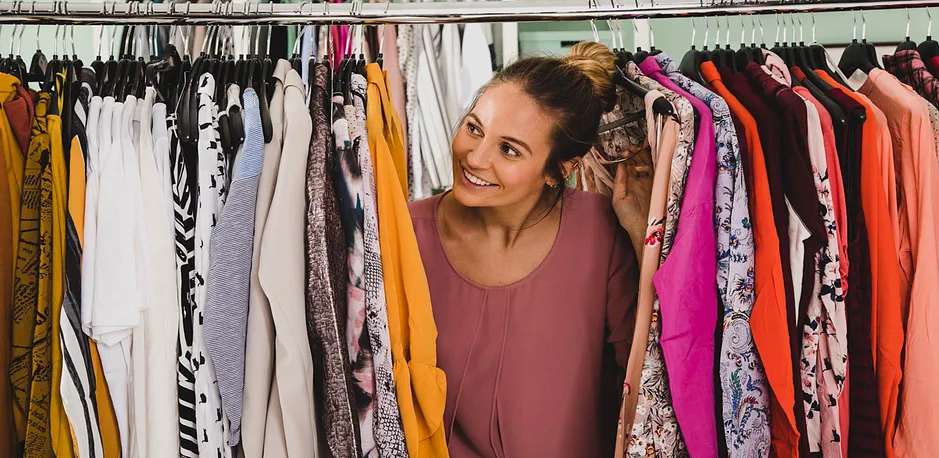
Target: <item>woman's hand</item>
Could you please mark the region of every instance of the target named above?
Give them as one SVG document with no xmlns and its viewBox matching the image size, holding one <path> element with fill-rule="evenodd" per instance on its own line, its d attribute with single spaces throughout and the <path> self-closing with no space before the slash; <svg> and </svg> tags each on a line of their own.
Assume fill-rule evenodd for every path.
<svg viewBox="0 0 939 458">
<path fill-rule="evenodd" d="M 627 231 L 633 244 L 637 257 L 641 257 L 642 249 L 646 234 L 653 179 L 653 170 L 650 152 L 646 151 L 626 162 L 618 164 L 615 175 L 612 203 L 616 215 L 622 227 Z"/>
</svg>

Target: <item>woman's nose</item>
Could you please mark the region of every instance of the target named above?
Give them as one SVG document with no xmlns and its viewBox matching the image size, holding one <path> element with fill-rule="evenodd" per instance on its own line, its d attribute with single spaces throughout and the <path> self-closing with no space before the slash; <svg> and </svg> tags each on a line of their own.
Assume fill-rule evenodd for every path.
<svg viewBox="0 0 939 458">
<path fill-rule="evenodd" d="M 479 144 L 468 153 L 466 157 L 467 165 L 475 169 L 482 169 L 487 168 L 491 162 L 491 155 L 489 152 L 490 150 L 484 142 Z"/>
</svg>

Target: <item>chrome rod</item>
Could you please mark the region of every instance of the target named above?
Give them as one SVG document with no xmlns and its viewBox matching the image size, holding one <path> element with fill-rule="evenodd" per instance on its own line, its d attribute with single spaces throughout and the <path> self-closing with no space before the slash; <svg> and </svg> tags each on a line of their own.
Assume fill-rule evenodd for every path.
<svg viewBox="0 0 939 458">
<path fill-rule="evenodd" d="M 135 25 L 168 24 L 206 25 L 211 24 L 308 24 L 327 23 L 358 24 L 404 24 L 437 23 L 572 21 L 588 20 L 661 18 L 813 12 L 855 11 L 929 7 L 939 5 L 939 0 L 897 0 L 809 2 L 787 1 L 783 2 L 739 3 L 723 2 L 712 5 L 706 2 L 691 2 L 648 5 L 638 7 L 589 6 L 587 1 L 576 2 L 569 0 L 520 0 L 509 2 L 465 2 L 365 3 L 353 11 L 353 3 L 309 3 L 293 4 L 227 3 L 223 4 L 191 3 L 79 3 L 66 2 L 0 1 L 0 24 L 16 23 L 35 24 L 112 24 Z"/>
</svg>

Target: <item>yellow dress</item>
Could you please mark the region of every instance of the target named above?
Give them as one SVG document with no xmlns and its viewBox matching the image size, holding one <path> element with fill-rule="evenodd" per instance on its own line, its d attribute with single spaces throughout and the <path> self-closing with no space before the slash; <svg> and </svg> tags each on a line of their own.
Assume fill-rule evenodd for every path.
<svg viewBox="0 0 939 458">
<path fill-rule="evenodd" d="M 431 307 L 430 294 L 415 235 L 408 211 L 406 197 L 406 179 L 402 128 L 390 99 L 386 76 L 377 64 L 369 64 L 366 68 L 368 82 L 367 95 L 367 131 L 370 150 L 373 157 L 377 196 L 379 224 L 379 238 L 388 314 L 388 321 L 393 361 L 393 375 L 408 450 L 410 458 L 440 458 L 448 456 L 443 420 L 446 397 L 446 380 L 444 372 L 436 366 L 436 330 Z"/>
<path fill-rule="evenodd" d="M 66 213 L 68 201 L 67 190 L 67 175 L 62 138 L 62 119 L 56 115 L 47 115 L 47 122 L 51 149 L 52 203 L 52 264 L 50 310 L 49 320 L 52 339 L 51 353 L 52 369 L 52 376 L 50 394 L 50 433 L 53 453 L 58 458 L 75 457 L 74 438 L 62 403 L 61 384 L 64 361 L 60 338 L 61 314 L 65 291 Z M 81 154 L 80 150 L 72 153 Z"/>
<path fill-rule="evenodd" d="M 50 98 L 49 94 L 41 94 L 32 128 L 32 136 L 25 166 L 21 204 L 18 253 L 14 280 L 13 323 L 13 359 L 9 371 L 15 399 L 14 413 L 19 441 L 23 443 L 24 457 L 52 457 L 52 446 L 49 428 L 50 418 L 53 340 L 50 320 L 53 294 L 52 268 L 53 230 L 53 178 L 50 163 L 51 147 L 46 114 Z"/>
</svg>

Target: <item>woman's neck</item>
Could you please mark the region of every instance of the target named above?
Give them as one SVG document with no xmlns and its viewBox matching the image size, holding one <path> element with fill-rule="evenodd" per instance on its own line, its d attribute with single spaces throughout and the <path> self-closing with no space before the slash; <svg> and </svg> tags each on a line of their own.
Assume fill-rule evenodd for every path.
<svg viewBox="0 0 939 458">
<path fill-rule="evenodd" d="M 450 195 L 450 206 L 458 223 L 462 228 L 480 232 L 490 237 L 502 239 L 506 247 L 512 247 L 522 232 L 535 226 L 552 217 L 554 212 L 560 208 L 560 201 L 553 193 L 547 192 L 528 200 L 519 202 L 510 206 L 490 207 L 466 207 Z"/>
</svg>

